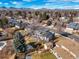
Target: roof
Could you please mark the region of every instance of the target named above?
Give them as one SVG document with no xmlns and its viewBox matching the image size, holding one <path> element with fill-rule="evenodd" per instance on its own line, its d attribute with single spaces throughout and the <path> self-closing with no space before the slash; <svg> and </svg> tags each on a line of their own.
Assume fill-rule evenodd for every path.
<svg viewBox="0 0 79 59">
<path fill-rule="evenodd" d="M 30 45 L 27 45 L 27 50 L 33 49 L 34 48 Z"/>
<path fill-rule="evenodd" d="M 18 22 L 14 19 L 9 19 L 9 22 L 15 23 Z"/>
<path fill-rule="evenodd" d="M 37 29 L 36 30 L 44 32 L 43 31 L 45 32 L 50 30 L 47 28 L 41 27 L 37 27 Z"/>
<path fill-rule="evenodd" d="M 51 39 L 53 38 L 55 33 L 49 32 L 48 32 L 44 34 L 44 37 Z"/>
<path fill-rule="evenodd" d="M 78 30 L 79 28 L 79 24 L 77 23 L 72 22 L 70 23 L 69 23 L 68 27 L 71 28 Z"/>
<path fill-rule="evenodd" d="M 49 33 L 49 29 L 48 28 L 38 27 L 37 27 L 35 31 L 37 31 L 38 34 L 39 32 L 42 36 L 44 34 L 45 35 L 48 31 Z"/>
</svg>

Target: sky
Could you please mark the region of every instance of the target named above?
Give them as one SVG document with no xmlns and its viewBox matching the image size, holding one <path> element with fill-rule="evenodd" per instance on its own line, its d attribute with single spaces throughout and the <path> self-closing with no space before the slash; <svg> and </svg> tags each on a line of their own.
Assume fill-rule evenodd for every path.
<svg viewBox="0 0 79 59">
<path fill-rule="evenodd" d="M 0 7 L 4 7 L 2 6 L 6 7 L 10 7 L 21 8 L 31 8 L 38 9 L 42 8 L 53 9 L 79 9 L 79 0 L 0 0 Z"/>
</svg>

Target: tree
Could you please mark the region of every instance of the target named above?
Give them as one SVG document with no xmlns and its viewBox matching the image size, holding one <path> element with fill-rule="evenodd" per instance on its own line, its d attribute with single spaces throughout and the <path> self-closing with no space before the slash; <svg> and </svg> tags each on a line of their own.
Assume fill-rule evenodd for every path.
<svg viewBox="0 0 79 59">
<path fill-rule="evenodd" d="M 0 18 L 0 27 L 2 27 L 2 22 Z"/>
<path fill-rule="evenodd" d="M 50 26 L 52 23 L 52 21 L 47 21 L 47 25 Z"/>
<path fill-rule="evenodd" d="M 45 12 L 39 16 L 42 18 L 40 19 L 44 20 L 48 20 L 49 18 L 49 14 L 48 16 L 46 12 Z"/>
<path fill-rule="evenodd" d="M 16 15 L 22 15 L 22 12 L 21 11 L 17 11 Z"/>
<path fill-rule="evenodd" d="M 4 28 L 3 27 L 5 28 L 8 23 L 8 19 L 6 18 L 2 18 L 4 19 L 0 19 L 0 27 Z"/>
<path fill-rule="evenodd" d="M 13 39 L 13 45 L 16 52 L 25 52 L 26 51 L 26 47 L 24 38 L 20 32 L 16 32 L 13 37 L 14 41 Z"/>
<path fill-rule="evenodd" d="M 8 20 L 9 19 L 6 18 L 2 19 L 3 26 L 4 25 L 8 24 Z"/>
<path fill-rule="evenodd" d="M 13 12 L 11 11 L 9 11 L 9 16 L 13 16 Z"/>
</svg>

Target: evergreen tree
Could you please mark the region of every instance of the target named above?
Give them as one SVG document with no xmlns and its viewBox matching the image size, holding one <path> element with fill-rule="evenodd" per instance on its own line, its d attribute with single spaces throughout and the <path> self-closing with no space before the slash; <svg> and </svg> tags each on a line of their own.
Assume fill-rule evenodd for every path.
<svg viewBox="0 0 79 59">
<path fill-rule="evenodd" d="M 3 26 L 4 25 L 8 24 L 8 20 L 9 19 L 6 18 L 2 19 Z"/>
<path fill-rule="evenodd" d="M 0 18 L 0 27 L 2 27 L 2 22 Z"/>
<path fill-rule="evenodd" d="M 47 21 L 47 25 L 50 26 L 52 23 L 52 21 Z"/>
<path fill-rule="evenodd" d="M 44 13 L 40 15 L 42 20 L 48 20 L 49 19 L 49 15 L 45 12 Z"/>
<path fill-rule="evenodd" d="M 26 47 L 24 38 L 20 32 L 16 32 L 13 37 L 14 38 L 13 42 L 14 48 L 16 52 L 25 52 L 26 51 Z"/>
<path fill-rule="evenodd" d="M 6 26 L 8 23 L 8 19 L 6 18 L 2 18 L 4 19 L 0 19 L 0 27 L 2 27 L 2 28 Z"/>
</svg>

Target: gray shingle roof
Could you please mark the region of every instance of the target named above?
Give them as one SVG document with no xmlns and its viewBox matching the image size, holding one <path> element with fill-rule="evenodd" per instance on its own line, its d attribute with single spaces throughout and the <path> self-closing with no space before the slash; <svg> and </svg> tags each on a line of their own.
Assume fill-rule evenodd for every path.
<svg viewBox="0 0 79 59">
<path fill-rule="evenodd" d="M 74 30 L 79 30 L 79 24 L 77 23 L 72 22 L 70 23 L 69 23 L 68 27 L 71 28 L 76 29 Z"/>
<path fill-rule="evenodd" d="M 56 33 L 48 32 L 44 34 L 45 37 L 51 39 L 53 39 L 55 34 Z"/>
</svg>

